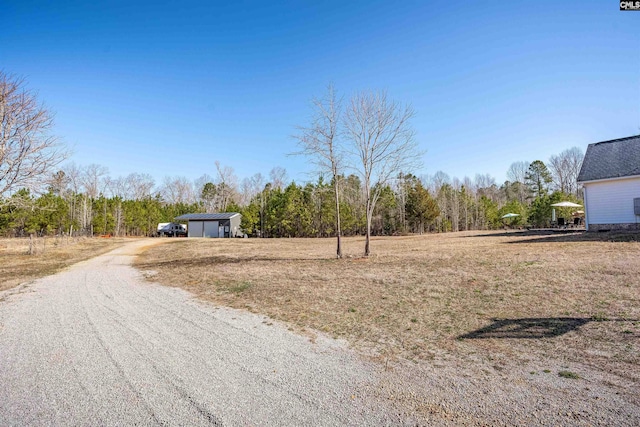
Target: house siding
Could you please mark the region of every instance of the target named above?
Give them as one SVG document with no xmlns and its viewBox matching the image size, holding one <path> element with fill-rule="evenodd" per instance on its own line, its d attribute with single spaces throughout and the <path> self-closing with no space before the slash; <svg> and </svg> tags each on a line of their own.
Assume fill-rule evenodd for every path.
<svg viewBox="0 0 640 427">
<path fill-rule="evenodd" d="M 634 198 L 640 198 L 640 177 L 598 182 L 584 182 L 585 196 L 585 206 L 587 214 L 587 228 L 591 231 L 596 231 L 606 229 L 633 229 L 640 226 L 640 216 L 634 215 Z"/>
</svg>

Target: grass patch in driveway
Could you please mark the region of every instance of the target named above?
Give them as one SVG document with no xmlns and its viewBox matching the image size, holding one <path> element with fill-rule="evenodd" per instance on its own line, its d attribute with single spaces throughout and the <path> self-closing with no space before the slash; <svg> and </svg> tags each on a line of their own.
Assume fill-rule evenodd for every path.
<svg viewBox="0 0 640 427">
<path fill-rule="evenodd" d="M 580 379 L 581 377 L 577 374 L 573 372 L 564 370 L 558 372 L 558 376 L 562 378 L 573 379 Z"/>
</svg>

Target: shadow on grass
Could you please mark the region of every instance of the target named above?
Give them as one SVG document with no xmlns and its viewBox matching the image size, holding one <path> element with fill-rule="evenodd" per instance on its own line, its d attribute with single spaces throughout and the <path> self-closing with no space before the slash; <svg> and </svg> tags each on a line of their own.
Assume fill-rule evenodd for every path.
<svg viewBox="0 0 640 427">
<path fill-rule="evenodd" d="M 458 337 L 460 339 L 476 339 L 499 338 L 522 338 L 535 339 L 556 337 L 578 329 L 593 319 L 587 318 L 522 318 L 520 319 L 493 319 L 493 323 L 483 328 L 465 334 Z"/>
<path fill-rule="evenodd" d="M 272 263 L 287 262 L 322 261 L 332 261 L 336 258 L 317 258 L 305 257 L 297 258 L 285 257 L 281 258 L 275 257 L 259 257 L 253 256 L 241 257 L 219 256 L 207 256 L 209 257 L 187 258 L 177 260 L 174 259 L 159 261 L 140 262 L 136 264 L 136 267 L 144 269 L 150 269 L 166 267 L 174 267 L 178 264 L 183 267 L 192 266 L 210 266 L 230 264 L 240 264 L 252 262 L 268 262 Z"/>
<path fill-rule="evenodd" d="M 556 234 L 539 238 L 526 239 L 508 242 L 505 243 L 509 244 L 534 243 L 555 243 L 578 242 L 640 242 L 640 232 L 624 232 L 588 233 L 583 231 L 564 234 Z"/>
<path fill-rule="evenodd" d="M 636 242 L 640 241 L 640 232 L 629 231 L 609 232 L 587 232 L 583 230 L 567 229 L 539 229 L 535 230 L 517 230 L 498 233 L 487 233 L 470 236 L 461 236 L 461 238 L 494 237 L 510 237 L 514 238 L 527 237 L 533 237 L 530 239 L 521 239 L 505 242 L 505 244 L 539 243 L 570 242 Z"/>
</svg>

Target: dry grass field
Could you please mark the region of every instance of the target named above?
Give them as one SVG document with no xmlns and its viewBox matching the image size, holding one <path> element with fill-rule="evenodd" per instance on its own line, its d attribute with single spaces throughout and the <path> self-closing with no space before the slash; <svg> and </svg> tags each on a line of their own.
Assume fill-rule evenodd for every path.
<svg viewBox="0 0 640 427">
<path fill-rule="evenodd" d="M 481 360 L 499 370 L 502 363 L 525 364 L 533 358 L 540 360 L 550 358 L 568 365 L 574 362 L 626 378 L 637 387 L 640 381 L 640 236 L 627 234 L 543 234 L 512 232 L 467 232 L 435 235 L 373 238 L 371 258 L 362 258 L 363 238 L 345 238 L 345 260 L 333 259 L 334 239 L 201 239 L 177 240 L 151 248 L 138 258 L 137 267 L 152 272 L 152 280 L 171 286 L 179 286 L 216 303 L 260 313 L 288 323 L 294 329 L 313 335 L 314 330 L 348 340 L 354 348 L 381 362 L 439 360 L 453 357 L 465 363 Z"/>
<path fill-rule="evenodd" d="M 12 288 L 22 283 L 51 274 L 80 261 L 85 260 L 106 252 L 124 243 L 126 239 L 106 238 L 87 238 L 51 237 L 47 238 L 37 238 L 32 241 L 32 255 L 28 255 L 30 242 L 28 238 L 10 238 L 0 239 L 0 291 Z"/>
</svg>

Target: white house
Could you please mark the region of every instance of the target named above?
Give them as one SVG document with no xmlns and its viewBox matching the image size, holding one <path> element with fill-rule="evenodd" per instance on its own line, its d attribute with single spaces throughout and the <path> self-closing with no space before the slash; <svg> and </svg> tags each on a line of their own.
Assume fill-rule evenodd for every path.
<svg viewBox="0 0 640 427">
<path fill-rule="evenodd" d="M 584 186 L 584 200 L 586 216 L 586 228 L 590 231 L 600 231 L 618 229 L 640 230 L 640 135 L 602 142 L 589 145 L 577 181 Z"/>
</svg>

